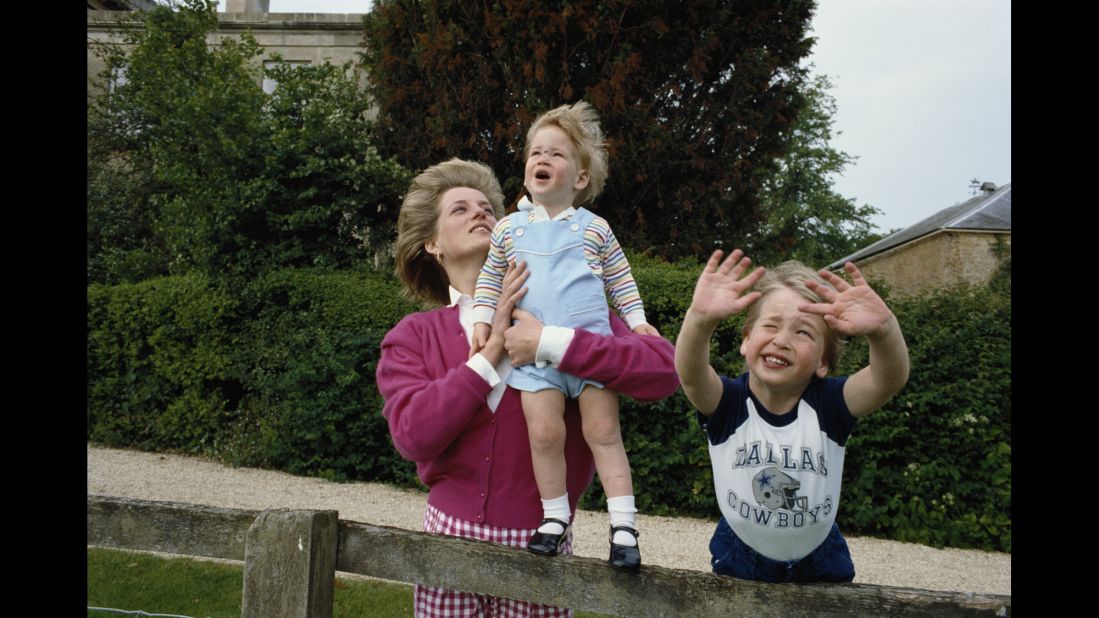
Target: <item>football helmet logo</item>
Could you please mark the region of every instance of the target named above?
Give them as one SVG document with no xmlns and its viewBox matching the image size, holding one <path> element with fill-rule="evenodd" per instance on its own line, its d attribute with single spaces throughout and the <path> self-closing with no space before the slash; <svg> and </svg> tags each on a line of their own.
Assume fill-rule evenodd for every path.
<svg viewBox="0 0 1099 618">
<path fill-rule="evenodd" d="M 798 496 L 796 492 L 800 489 L 800 482 L 788 475 L 780 471 L 777 467 L 771 466 L 757 473 L 753 478 L 753 493 L 758 503 L 762 506 L 773 509 L 784 509 L 794 511 L 808 511 L 808 498 L 804 496 Z"/>
</svg>

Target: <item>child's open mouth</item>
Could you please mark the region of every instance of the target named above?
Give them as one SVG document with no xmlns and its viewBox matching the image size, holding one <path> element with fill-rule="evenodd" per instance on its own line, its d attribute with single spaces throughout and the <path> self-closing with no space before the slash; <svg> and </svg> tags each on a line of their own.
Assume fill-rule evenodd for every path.
<svg viewBox="0 0 1099 618">
<path fill-rule="evenodd" d="M 550 174 L 548 172 L 544 171 L 538 171 L 535 175 L 536 179 L 541 180 L 547 180 L 550 178 Z"/>
</svg>

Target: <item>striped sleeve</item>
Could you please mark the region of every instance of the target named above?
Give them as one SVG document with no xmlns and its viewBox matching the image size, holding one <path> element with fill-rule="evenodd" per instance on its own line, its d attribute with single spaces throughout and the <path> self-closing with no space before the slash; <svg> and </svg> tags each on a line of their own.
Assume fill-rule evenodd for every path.
<svg viewBox="0 0 1099 618">
<path fill-rule="evenodd" d="M 596 215 L 585 231 L 585 250 L 590 262 L 594 259 L 598 261 L 598 271 L 601 271 L 606 293 L 616 310 L 623 318 L 631 329 L 646 322 L 643 305 L 638 289 L 626 257 L 606 220 Z"/>
<path fill-rule="evenodd" d="M 474 298 L 473 315 L 473 322 L 491 323 L 494 315 L 497 302 L 502 291 L 502 283 L 507 270 L 509 258 L 513 259 L 513 249 L 511 237 L 511 224 L 510 217 L 506 217 L 497 222 L 492 234 L 488 256 L 478 277 Z"/>
</svg>

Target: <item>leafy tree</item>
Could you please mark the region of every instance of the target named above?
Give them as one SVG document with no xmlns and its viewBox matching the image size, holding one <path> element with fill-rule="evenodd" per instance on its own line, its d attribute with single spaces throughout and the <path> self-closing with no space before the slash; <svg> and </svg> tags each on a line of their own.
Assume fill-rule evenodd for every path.
<svg viewBox="0 0 1099 618">
<path fill-rule="evenodd" d="M 823 267 L 882 238 L 869 218 L 882 211 L 869 205 L 858 206 L 854 200 L 841 195 L 833 189 L 833 177 L 855 162 L 856 158 L 831 146 L 833 119 L 836 109 L 835 100 L 828 92 L 832 85 L 827 76 L 820 75 L 811 80 L 803 91 L 807 103 L 785 134 L 786 150 L 775 167 L 765 170 L 761 177 L 760 199 L 766 220 L 749 241 L 754 259 L 759 263 L 771 264 L 790 259 L 797 259 L 812 266 Z"/>
<path fill-rule="evenodd" d="M 366 256 L 363 247 L 371 229 L 394 220 L 399 195 L 407 183 L 407 173 L 392 161 L 383 160 L 371 145 L 367 98 L 349 67 L 327 64 L 293 69 L 281 64 L 268 71 L 280 84 L 272 96 L 260 88 L 262 49 L 249 34 L 210 46 L 206 37 L 217 29 L 215 5 L 208 0 L 183 0 L 171 8 L 163 6 L 142 13 L 140 26 L 124 30 L 123 45 L 101 45 L 96 48 L 108 67 L 99 78 L 103 93 L 89 104 L 89 280 L 111 282 L 136 280 L 157 274 L 190 272 L 251 275 L 287 265 L 347 267 Z M 125 82 L 108 89 L 107 81 L 124 71 Z"/>
<path fill-rule="evenodd" d="M 349 267 L 368 256 L 364 248 L 384 246 L 378 239 L 388 237 L 395 224 L 400 196 L 407 187 L 411 175 L 393 160 L 381 158 L 372 142 L 370 123 L 365 119 L 370 101 L 351 72 L 350 63 L 338 66 L 327 63 L 294 67 L 278 63 L 266 72 L 279 84 L 264 109 L 263 117 L 268 137 L 262 178 L 256 189 L 263 202 L 250 212 L 256 220 L 252 229 L 240 229 L 240 234 L 251 243 L 253 258 L 267 265 Z"/>
<path fill-rule="evenodd" d="M 160 237 L 153 230 L 154 219 L 150 205 L 150 196 L 154 182 L 148 161 L 122 153 L 115 154 L 100 140 L 89 138 L 87 156 L 87 277 L 89 282 L 105 282 L 110 283 L 135 282 L 168 272 L 167 252 Z"/>
<path fill-rule="evenodd" d="M 111 253 L 160 250 L 164 253 L 150 258 L 149 270 L 132 273 L 137 276 L 185 271 L 212 259 L 214 230 L 218 212 L 244 201 L 241 191 L 257 174 L 263 161 L 254 147 L 262 131 L 260 115 L 264 99 L 257 66 L 250 61 L 262 52 L 252 36 L 226 41 L 215 49 L 208 46 L 205 35 L 217 29 L 215 5 L 207 0 L 188 0 L 175 11 L 163 5 L 141 13 L 140 23 L 122 29 L 122 45 L 96 45 L 96 51 L 105 61 L 106 69 L 99 77 L 101 94 L 89 104 L 89 231 L 103 229 L 93 245 L 90 234 L 89 249 Z M 126 236 L 103 224 L 107 222 L 137 211 L 139 224 Z M 99 274 L 107 280 L 129 278 L 117 271 Z M 101 262 L 99 253 L 89 255 L 89 265 Z M 126 78 L 108 85 L 121 74 Z"/>
<path fill-rule="evenodd" d="M 382 152 L 394 154 L 407 167 L 419 169 L 455 155 L 487 162 L 500 176 L 507 194 L 518 197 L 522 180 L 521 153 L 527 128 L 538 113 L 582 98 L 598 109 L 610 140 L 611 174 L 605 191 L 595 207 L 611 221 L 623 243 L 672 258 L 705 254 L 714 244 L 739 245 L 766 220 L 758 198 L 762 173 L 785 148 L 784 133 L 805 102 L 799 91 L 806 72 L 798 65 L 812 47 L 806 31 L 815 4 L 810 0 L 704 0 L 688 3 L 625 0 L 556 2 L 516 0 L 500 3 L 379 0 L 365 20 L 366 50 L 363 55 L 378 108 L 378 135 Z"/>
</svg>

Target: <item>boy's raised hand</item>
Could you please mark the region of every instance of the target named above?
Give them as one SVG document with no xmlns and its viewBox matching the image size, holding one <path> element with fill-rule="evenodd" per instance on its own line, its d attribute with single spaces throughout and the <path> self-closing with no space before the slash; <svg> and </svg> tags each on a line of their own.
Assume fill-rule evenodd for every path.
<svg viewBox="0 0 1099 618">
<path fill-rule="evenodd" d="M 708 260 L 696 284 L 691 304 L 686 313 L 675 347 L 675 365 L 684 392 L 691 403 L 704 415 L 709 416 L 717 408 L 723 393 L 723 383 L 710 363 L 710 339 L 717 326 L 722 320 L 743 310 L 760 298 L 761 292 L 748 292 L 766 271 L 761 267 L 744 276 L 752 262 L 737 248 L 722 262 L 722 250 L 715 251 Z"/>
<path fill-rule="evenodd" d="M 847 335 L 865 335 L 869 343 L 869 364 L 848 378 L 844 385 L 844 398 L 850 413 L 857 418 L 877 410 L 903 387 L 907 380 L 910 366 L 906 344 L 898 320 L 877 293 L 869 286 L 861 273 L 853 263 L 847 262 L 845 267 L 854 285 L 823 269 L 819 274 L 835 287 L 835 291 L 811 281 L 806 282 L 807 286 L 822 297 L 825 302 L 799 305 L 800 311 L 821 315 L 830 328 Z"/>
<path fill-rule="evenodd" d="M 798 305 L 800 311 L 816 314 L 821 316 L 831 328 L 850 336 L 862 335 L 872 336 L 888 328 L 894 315 L 877 293 L 872 289 L 856 266 L 851 262 L 846 262 L 845 268 L 855 285 L 849 284 L 842 278 L 826 270 L 820 270 L 819 274 L 835 287 L 834 291 L 813 281 L 806 281 L 806 285 L 826 302 Z"/>
<path fill-rule="evenodd" d="M 765 272 L 764 267 L 758 267 L 747 275 L 742 277 L 751 265 L 751 260 L 739 249 L 735 249 L 723 262 L 721 259 L 723 252 L 718 249 L 711 255 L 696 284 L 691 305 L 688 311 L 709 322 L 718 322 L 744 310 L 762 295 L 758 292 L 747 292 Z"/>
</svg>

